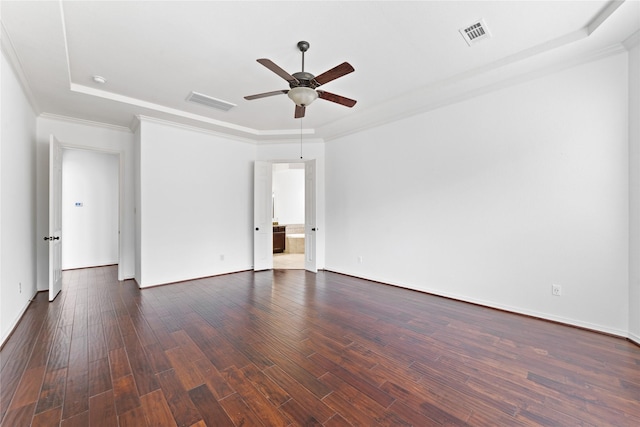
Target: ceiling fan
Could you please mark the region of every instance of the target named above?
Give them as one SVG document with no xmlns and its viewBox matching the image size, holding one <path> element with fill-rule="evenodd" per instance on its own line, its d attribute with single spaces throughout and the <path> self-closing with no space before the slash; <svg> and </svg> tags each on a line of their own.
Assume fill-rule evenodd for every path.
<svg viewBox="0 0 640 427">
<path fill-rule="evenodd" d="M 355 70 L 347 61 L 317 76 L 304 71 L 304 54 L 310 47 L 309 43 L 305 41 L 300 41 L 297 45 L 302 54 L 302 71 L 291 74 L 288 73 L 270 60 L 265 58 L 257 59 L 258 62 L 278 75 L 289 83 L 290 89 L 279 90 L 243 97 L 248 100 L 252 100 L 276 95 L 285 94 L 296 103 L 294 118 L 304 117 L 306 107 L 312 103 L 315 99 L 319 98 L 349 107 L 353 107 L 357 101 L 345 97 L 321 90 L 316 90 L 317 87 L 350 73 Z"/>
</svg>

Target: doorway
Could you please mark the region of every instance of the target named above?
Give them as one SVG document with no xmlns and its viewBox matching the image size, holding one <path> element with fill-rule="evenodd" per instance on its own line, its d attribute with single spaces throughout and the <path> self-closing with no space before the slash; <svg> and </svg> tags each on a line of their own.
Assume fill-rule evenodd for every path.
<svg viewBox="0 0 640 427">
<path fill-rule="evenodd" d="M 119 264 L 120 253 L 119 248 L 119 175 L 120 161 L 119 154 L 83 149 L 65 147 L 62 151 L 62 184 L 61 201 L 62 233 L 64 237 L 61 260 L 62 270 L 66 270 Z"/>
<path fill-rule="evenodd" d="M 299 162 L 297 163 L 273 163 L 272 168 L 272 219 L 274 230 L 273 239 L 273 269 L 305 269 L 305 163 Z"/>
<path fill-rule="evenodd" d="M 122 241 L 120 237 L 120 226 L 123 216 L 122 202 L 123 188 L 123 153 L 70 145 L 61 143 L 52 133 L 49 138 L 49 196 L 48 235 L 43 238 L 47 243 L 47 260 L 46 265 L 49 293 L 49 301 L 53 301 L 61 291 L 62 285 L 62 244 L 63 200 L 63 158 L 65 150 L 78 150 L 85 152 L 109 154 L 113 155 L 117 166 L 115 174 L 111 174 L 108 179 L 117 189 L 117 197 L 115 202 L 111 201 L 117 213 L 111 215 L 111 219 L 116 218 L 117 242 L 117 254 L 115 263 L 118 267 L 118 280 L 123 280 L 123 272 L 120 258 L 122 253 Z M 84 202 L 81 200 L 72 202 L 76 208 L 84 208 Z M 93 238 L 90 234 L 87 238 Z M 67 173 L 70 173 L 67 167 Z"/>
<path fill-rule="evenodd" d="M 273 193 L 272 180 L 274 163 L 292 163 L 285 161 L 255 161 L 254 166 L 254 259 L 253 271 L 273 270 L 273 219 L 274 215 L 273 204 Z M 316 224 L 317 218 L 316 209 L 317 211 L 316 198 L 317 191 L 316 184 L 316 158 L 304 161 L 304 247 L 304 270 L 317 273 L 318 262 L 316 258 L 317 250 Z"/>
</svg>

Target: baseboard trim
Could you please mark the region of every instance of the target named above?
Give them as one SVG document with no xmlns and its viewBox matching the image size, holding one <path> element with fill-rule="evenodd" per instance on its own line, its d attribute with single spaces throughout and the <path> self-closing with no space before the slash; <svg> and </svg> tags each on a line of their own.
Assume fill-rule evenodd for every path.
<svg viewBox="0 0 640 427">
<path fill-rule="evenodd" d="M 19 314 L 14 321 L 10 328 L 8 333 L 0 340 L 0 350 L 2 350 L 4 346 L 12 335 L 20 322 L 22 318 L 32 303 L 35 299 L 36 295 L 40 292 L 48 292 L 48 290 L 37 290 L 25 305 Z"/>
<path fill-rule="evenodd" d="M 379 280 L 369 278 L 333 270 L 326 269 L 330 272 L 369 281 L 374 283 L 378 283 L 383 285 L 396 287 L 429 295 L 456 301 L 473 305 L 513 314 L 573 328 L 596 333 L 617 338 L 625 339 L 635 344 L 640 346 L 640 338 L 629 333 L 600 329 L 582 324 L 572 323 L 567 320 L 556 318 L 545 317 L 539 314 L 528 312 L 519 311 L 514 308 L 492 305 L 486 302 L 466 299 L 459 296 L 455 296 L 437 293 L 425 290 L 412 288 L 408 286 L 384 282 Z"/>
</svg>

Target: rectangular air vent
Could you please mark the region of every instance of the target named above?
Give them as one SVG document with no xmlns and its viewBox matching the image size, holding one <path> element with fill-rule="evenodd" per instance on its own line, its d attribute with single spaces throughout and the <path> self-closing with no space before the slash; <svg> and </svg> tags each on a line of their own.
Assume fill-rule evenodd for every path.
<svg viewBox="0 0 640 427">
<path fill-rule="evenodd" d="M 237 105 L 231 103 L 208 96 L 194 91 L 192 91 L 190 95 L 187 97 L 187 101 L 192 102 L 203 105 L 220 110 L 224 111 L 228 111 Z"/>
<path fill-rule="evenodd" d="M 459 30 L 460 33 L 463 37 L 469 46 L 491 37 L 491 35 L 487 27 L 485 22 L 481 19 L 470 25 Z"/>
</svg>

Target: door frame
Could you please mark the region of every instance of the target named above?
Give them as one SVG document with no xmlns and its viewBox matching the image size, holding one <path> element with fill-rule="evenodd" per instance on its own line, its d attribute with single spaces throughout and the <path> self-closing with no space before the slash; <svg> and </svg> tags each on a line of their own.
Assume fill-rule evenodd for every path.
<svg viewBox="0 0 640 427">
<path fill-rule="evenodd" d="M 61 291 L 62 287 L 62 270 L 61 266 L 62 244 L 62 181 L 63 149 L 59 140 L 52 133 L 49 137 L 49 192 L 48 221 L 47 234 L 44 238 L 48 251 L 48 263 L 47 267 L 48 275 L 48 286 L 49 302 L 54 301 L 57 296 Z"/>
<path fill-rule="evenodd" d="M 304 267 L 306 271 L 317 273 L 317 267 L 318 263 L 317 258 L 317 215 L 318 217 L 317 208 L 317 159 L 310 159 L 305 162 L 304 173 L 305 203 L 305 223 L 304 227 L 305 233 L 305 240 Z M 309 183 L 311 177 L 312 188 Z"/>
<path fill-rule="evenodd" d="M 255 160 L 253 169 L 254 173 L 253 210 L 253 224 L 254 230 L 253 237 L 253 271 L 273 270 L 273 257 L 272 253 L 273 243 L 273 233 L 272 229 L 273 211 L 272 185 L 273 175 L 273 163 L 269 161 L 261 161 Z"/>
<path fill-rule="evenodd" d="M 273 164 L 304 163 L 305 165 L 305 174 L 306 176 L 307 163 L 311 161 L 315 161 L 314 176 L 315 185 L 316 189 L 315 194 L 315 205 L 316 209 L 315 220 L 318 221 L 318 158 L 310 158 L 308 159 L 295 159 L 257 160 L 254 162 L 261 162 L 270 164 L 271 182 L 273 178 Z M 305 265 L 304 269 L 315 273 L 318 269 L 318 240 L 317 236 L 314 240 L 315 250 L 313 251 L 315 259 L 314 262 L 315 270 L 307 270 L 307 249 L 305 243 Z M 261 271 L 259 270 L 255 270 L 255 244 L 256 236 L 254 232 L 254 271 Z M 305 197 L 305 221 L 306 219 L 306 213 L 308 209 L 306 195 Z M 256 189 L 254 187 L 254 201 L 255 199 L 255 193 Z M 305 223 L 305 235 L 307 226 Z M 270 196 L 271 204 L 273 200 Z M 271 211 L 273 211 L 273 206 L 271 206 Z M 271 263 L 271 269 L 273 269 L 273 265 Z M 315 228 L 319 231 L 316 224 Z M 254 174 L 255 172 L 255 165 L 254 167 Z M 254 207 L 254 213 L 255 211 L 255 205 Z"/>
<path fill-rule="evenodd" d="M 125 222 L 124 217 L 124 179 L 125 153 L 121 150 L 113 150 L 105 148 L 94 147 L 67 143 L 60 141 L 60 146 L 62 150 L 77 150 L 90 151 L 98 153 L 114 155 L 118 155 L 118 240 L 118 280 L 121 281 L 125 280 L 123 264 L 123 240 L 121 235 L 122 231 L 122 226 Z M 62 172 L 64 175 L 64 165 Z"/>
</svg>

